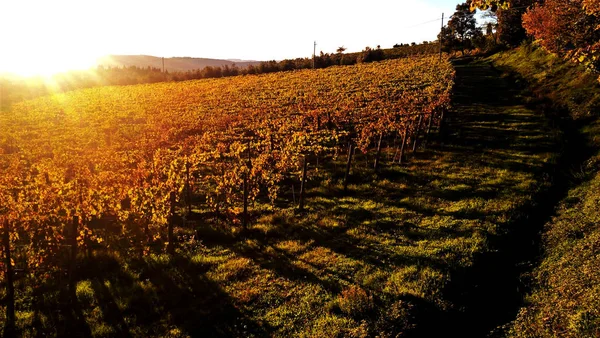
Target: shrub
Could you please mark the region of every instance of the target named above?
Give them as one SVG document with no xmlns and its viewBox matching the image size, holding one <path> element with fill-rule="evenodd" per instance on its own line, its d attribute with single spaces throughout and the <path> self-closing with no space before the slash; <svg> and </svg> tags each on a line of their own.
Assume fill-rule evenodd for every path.
<svg viewBox="0 0 600 338">
<path fill-rule="evenodd" d="M 352 316 L 359 316 L 364 314 L 373 309 L 373 300 L 372 296 L 368 295 L 367 292 L 358 286 L 350 286 L 350 287 L 342 291 L 338 298 L 338 305 L 341 311 L 346 314 Z"/>
</svg>

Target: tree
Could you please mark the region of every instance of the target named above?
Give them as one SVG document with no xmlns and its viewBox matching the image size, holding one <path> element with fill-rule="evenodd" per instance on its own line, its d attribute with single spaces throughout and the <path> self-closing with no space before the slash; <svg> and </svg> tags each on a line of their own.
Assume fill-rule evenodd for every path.
<svg viewBox="0 0 600 338">
<path fill-rule="evenodd" d="M 544 48 L 554 53 L 568 57 L 577 62 L 584 64 L 587 68 L 600 73 L 600 0 L 573 0 L 569 1 L 559 0 L 547 0 L 531 7 L 523 17 L 523 23 L 528 33 L 535 37 Z"/>
<path fill-rule="evenodd" d="M 573 0 L 569 1 L 559 0 L 547 0 L 542 4 L 537 4 L 527 11 L 523 18 L 523 23 L 528 33 L 540 41 L 541 45 L 551 52 L 558 53 L 563 53 L 578 48 L 584 48 L 595 43 L 598 39 L 598 34 L 596 28 L 598 21 L 595 16 L 587 13 L 582 0 Z"/>
<path fill-rule="evenodd" d="M 456 6 L 456 11 L 452 16 L 448 23 L 447 29 L 443 29 L 439 38 L 442 39 L 444 47 L 447 51 L 454 50 L 459 50 L 464 51 L 464 49 L 472 48 L 472 38 L 482 35 L 481 30 L 476 24 L 475 12 L 471 11 L 469 3 L 464 3 Z"/>
<path fill-rule="evenodd" d="M 342 65 L 343 63 L 343 54 L 346 50 L 347 49 L 343 46 L 337 48 L 336 53 L 338 54 L 339 58 L 339 64 Z"/>
<path fill-rule="evenodd" d="M 497 18 L 496 37 L 498 41 L 508 46 L 517 46 L 526 38 L 526 32 L 522 25 L 522 15 L 526 12 L 527 8 L 533 4 L 542 0 L 468 0 L 472 11 L 477 9 L 490 11 L 496 13 Z"/>
<path fill-rule="evenodd" d="M 456 49 L 459 43 L 458 42 L 451 28 L 447 27 L 443 27 L 441 32 L 438 36 L 438 41 L 442 41 L 442 49 L 443 51 L 448 53 Z"/>
<path fill-rule="evenodd" d="M 510 0 L 511 6 L 505 9 L 498 9 L 496 13 L 498 20 L 497 33 L 499 42 L 512 47 L 517 46 L 526 38 L 527 34 L 522 23 L 522 18 L 528 7 L 539 1 L 537 0 Z"/>
<path fill-rule="evenodd" d="M 448 22 L 448 26 L 454 33 L 460 41 L 464 41 L 470 38 L 474 34 L 477 29 L 475 16 L 475 12 L 471 11 L 469 6 L 467 3 L 463 3 L 456 6 L 456 11 Z"/>
</svg>

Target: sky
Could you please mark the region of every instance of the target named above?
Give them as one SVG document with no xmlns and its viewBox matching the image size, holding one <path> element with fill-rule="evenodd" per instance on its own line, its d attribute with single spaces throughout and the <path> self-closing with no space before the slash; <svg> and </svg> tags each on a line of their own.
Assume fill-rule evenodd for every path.
<svg viewBox="0 0 600 338">
<path fill-rule="evenodd" d="M 70 69 L 82 69 L 91 66 L 96 58 L 108 54 L 149 55 L 163 57 L 186 56 L 224 59 L 271 60 L 312 56 L 314 40 L 317 52 L 333 53 L 342 45 L 350 52 L 363 50 L 366 46 L 388 48 L 395 44 L 435 40 L 440 28 L 442 14 L 451 15 L 460 0 L 345 0 L 307 0 L 290 2 L 269 0 L 194 1 L 190 0 L 145 1 L 131 0 L 0 0 L 0 72 L 7 71 L 28 75 Z"/>
</svg>

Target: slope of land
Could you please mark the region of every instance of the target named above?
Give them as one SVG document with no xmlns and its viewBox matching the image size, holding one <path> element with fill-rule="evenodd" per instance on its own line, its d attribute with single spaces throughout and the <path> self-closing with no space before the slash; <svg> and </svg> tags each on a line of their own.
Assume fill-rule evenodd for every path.
<svg viewBox="0 0 600 338">
<path fill-rule="evenodd" d="M 225 66 L 232 67 L 244 68 L 250 65 L 258 65 L 261 61 L 244 61 L 246 60 L 235 61 L 216 59 L 185 57 L 170 57 L 164 59 L 164 67 L 166 71 L 173 72 L 183 72 L 201 69 L 208 67 L 221 67 Z M 134 66 L 140 68 L 154 68 L 163 69 L 163 58 L 159 57 L 144 55 L 108 55 L 97 60 L 97 65 L 107 67 L 127 67 Z"/>
<path fill-rule="evenodd" d="M 323 163 L 315 170 L 307 192 L 306 211 L 299 213 L 292 207 L 261 210 L 245 230 L 223 220 L 203 219 L 195 230 L 195 239 L 183 234 L 173 257 L 152 249 L 143 255 L 114 246 L 79 256 L 74 295 L 64 292 L 64 281 L 45 278 L 36 285 L 22 277 L 17 286 L 17 328 L 28 335 L 105 336 L 304 336 L 308 337 L 363 336 L 456 336 L 479 337 L 513 317 L 521 300 L 517 287 L 519 270 L 513 264 L 526 251 L 543 220 L 525 221 L 524 214 L 538 211 L 534 201 L 549 188 L 548 174 L 561 148 L 561 135 L 545 116 L 527 107 L 512 83 L 485 64 L 470 63 L 457 66 L 454 107 L 439 137 L 430 136 L 427 149 L 421 149 L 403 165 L 392 163 L 398 140 L 388 139 L 382 154 L 384 165 L 379 174 L 372 173 L 373 153 L 357 154 L 347 193 L 342 186 L 345 164 L 340 159 Z M 516 234 L 524 235 L 511 252 L 506 242 Z M 96 141 L 111 144 L 123 136 L 117 134 Z M 140 108 L 136 100 L 135 105 L 118 108 L 123 112 Z M 79 117 L 78 109 L 65 109 L 64 113 Z M 129 121 L 131 128 L 139 128 L 142 121 Z M 350 95 L 358 95 L 365 90 L 351 88 Z M 87 125 L 85 121 L 75 120 L 74 128 Z M 34 109 L 37 102 L 26 102 L 24 107 Z M 117 95 L 123 88 L 109 88 Z M 361 104 L 365 98 L 348 101 Z M 151 97 L 162 91 L 150 90 Z M 168 131 L 182 136 L 176 129 Z M 65 118 L 59 113 L 53 119 Z M 317 106 L 309 111 L 320 112 Z M 262 207 L 258 199 L 255 208 Z"/>
<path fill-rule="evenodd" d="M 486 233 L 486 250 L 476 253 L 472 267 L 456 271 L 453 275 L 453 282 L 447 291 L 460 311 L 449 316 L 450 322 L 440 333 L 454 332 L 452 335 L 467 337 L 483 337 L 514 317 L 522 301 L 522 289 L 521 274 L 528 267 L 521 265 L 536 257 L 538 233 L 546 220 L 555 200 L 546 197 L 553 190 L 551 173 L 558 160 L 562 147 L 563 139 L 561 131 L 553 125 L 552 120 L 530 106 L 519 86 L 486 63 L 466 59 L 456 61 L 457 81 L 454 98 L 455 110 L 448 123 L 444 147 L 447 151 L 457 148 L 465 177 L 479 175 L 487 179 L 490 172 L 499 171 L 504 177 L 485 194 L 474 194 L 481 198 L 487 211 L 473 215 L 473 219 L 484 219 L 492 223 L 496 231 Z M 486 187 L 475 179 L 472 187 Z M 457 192 L 461 199 L 467 199 Z"/>
<path fill-rule="evenodd" d="M 506 335 L 512 337 L 600 337 L 600 275 L 598 267 L 600 262 L 600 124 L 597 117 L 600 100 L 600 87 L 595 76 L 572 64 L 537 48 L 523 47 L 518 49 L 500 54 L 492 58 L 494 65 L 510 73 L 527 88 L 535 99 L 532 103 L 548 111 L 562 111 L 560 123 L 569 141 L 565 147 L 565 162 L 556 168 L 555 186 L 562 190 L 562 198 L 555 211 L 550 213 L 553 217 L 545 224 L 542 245 L 542 254 L 537 267 L 529 277 L 533 283 L 533 287 L 515 321 L 507 327 Z"/>
</svg>

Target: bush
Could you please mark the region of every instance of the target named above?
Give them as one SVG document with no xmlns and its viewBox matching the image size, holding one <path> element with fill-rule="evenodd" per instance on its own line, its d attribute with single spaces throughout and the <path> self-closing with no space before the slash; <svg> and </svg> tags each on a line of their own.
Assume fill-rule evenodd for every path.
<svg viewBox="0 0 600 338">
<path fill-rule="evenodd" d="M 340 292 L 342 293 L 338 297 L 338 305 L 341 311 L 346 314 L 352 316 L 357 317 L 362 315 L 368 312 L 373 309 L 373 300 L 372 296 L 368 295 L 367 292 L 358 286 L 352 286 Z"/>
</svg>

